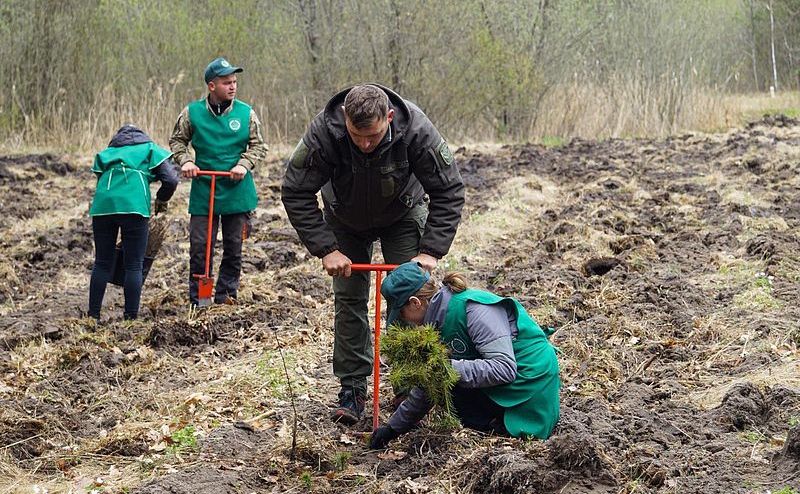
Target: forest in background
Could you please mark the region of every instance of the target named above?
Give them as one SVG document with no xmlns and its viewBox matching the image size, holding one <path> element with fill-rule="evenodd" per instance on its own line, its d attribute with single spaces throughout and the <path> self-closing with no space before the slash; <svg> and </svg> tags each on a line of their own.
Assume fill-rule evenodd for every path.
<svg viewBox="0 0 800 494">
<path fill-rule="evenodd" d="M 800 84 L 800 0 L 465 0 L 461 1 L 339 0 L 0 0 L 0 85 L 0 146 L 11 149 L 37 145 L 84 151 L 103 144 L 122 123 L 135 122 L 164 143 L 182 106 L 204 94 L 203 68 L 219 54 L 246 69 L 240 80 L 240 97 L 255 107 L 264 123 L 269 143 L 291 144 L 299 138 L 311 118 L 334 92 L 353 83 L 375 81 L 389 86 L 421 106 L 451 141 L 520 141 L 572 137 L 662 136 L 685 129 L 712 129 L 732 125 L 731 96 L 764 92 L 773 86 L 779 95 L 795 94 Z"/>
</svg>

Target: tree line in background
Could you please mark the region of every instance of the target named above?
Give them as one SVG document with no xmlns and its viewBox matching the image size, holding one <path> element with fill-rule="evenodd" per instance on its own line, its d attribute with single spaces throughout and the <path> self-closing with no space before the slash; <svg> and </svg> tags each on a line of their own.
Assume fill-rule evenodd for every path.
<svg viewBox="0 0 800 494">
<path fill-rule="evenodd" d="M 246 68 L 240 79 L 240 97 L 254 105 L 265 124 L 270 142 L 296 142 L 310 119 L 336 90 L 364 80 L 384 83 L 421 106 L 450 140 L 529 140 L 549 136 L 587 136 L 661 135 L 694 126 L 719 109 L 722 96 L 734 93 L 798 90 L 800 73 L 800 0 L 471 0 L 451 1 L 395 0 L 0 0 L 0 83 L 0 132 L 8 145 L 62 145 L 77 150 L 102 144 L 122 122 L 136 122 L 164 143 L 182 105 L 203 95 L 202 69 L 219 54 Z"/>
</svg>

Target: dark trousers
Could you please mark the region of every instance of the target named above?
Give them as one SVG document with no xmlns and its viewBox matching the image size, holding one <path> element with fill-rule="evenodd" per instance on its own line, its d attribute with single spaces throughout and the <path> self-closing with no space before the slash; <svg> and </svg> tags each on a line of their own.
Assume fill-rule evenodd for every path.
<svg viewBox="0 0 800 494">
<path fill-rule="evenodd" d="M 213 221 L 211 255 L 209 261 L 209 276 L 213 277 L 213 260 L 219 224 L 222 224 L 222 237 L 223 251 L 216 283 L 214 299 L 215 303 L 225 303 L 228 298 L 237 299 L 242 262 L 242 249 L 243 237 L 242 233 L 248 219 L 249 213 L 237 213 L 227 215 L 215 216 Z M 208 216 L 192 215 L 190 219 L 190 265 L 189 296 L 191 304 L 198 305 L 198 283 L 193 274 L 203 274 L 205 270 L 206 242 Z"/>
<path fill-rule="evenodd" d="M 335 300 L 333 371 L 344 387 L 366 390 L 366 379 L 372 373 L 373 352 L 368 315 L 368 307 L 371 273 L 365 272 L 353 272 L 349 278 L 333 277 L 333 288 Z M 353 232 L 339 222 L 335 217 L 326 214 L 326 221 L 336 236 L 340 251 L 354 263 L 371 263 L 374 242 L 379 239 L 385 263 L 398 264 L 406 262 L 419 253 L 419 245 L 428 213 L 427 204 L 418 204 L 409 210 L 407 215 L 389 227 L 361 232 Z"/>
<path fill-rule="evenodd" d="M 124 250 L 123 262 L 125 270 L 125 279 L 123 287 L 124 297 L 124 319 L 134 319 L 138 316 L 142 286 L 142 269 L 148 238 L 148 230 L 149 218 L 136 214 L 112 214 L 114 215 L 92 216 L 92 225 L 95 248 L 95 259 L 90 280 L 88 316 L 99 319 L 102 304 L 107 284 L 111 278 L 118 233 L 121 233 L 123 252 Z"/>
<path fill-rule="evenodd" d="M 454 406 L 461 422 L 465 427 L 484 432 L 489 432 L 501 435 L 508 435 L 503 419 L 505 409 L 497 404 L 482 391 L 478 389 L 463 388 L 456 386 L 453 390 L 451 394 Z"/>
</svg>

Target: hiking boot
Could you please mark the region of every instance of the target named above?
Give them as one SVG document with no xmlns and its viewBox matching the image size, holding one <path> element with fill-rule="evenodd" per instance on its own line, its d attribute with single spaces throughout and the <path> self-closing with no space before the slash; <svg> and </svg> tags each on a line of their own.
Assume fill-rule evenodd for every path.
<svg viewBox="0 0 800 494">
<path fill-rule="evenodd" d="M 331 418 L 334 422 L 341 423 L 345 425 L 353 425 L 359 421 L 363 412 L 365 403 L 365 392 L 355 388 L 342 388 L 338 395 L 339 401 L 339 407 L 333 411 Z"/>
<path fill-rule="evenodd" d="M 226 295 L 224 299 L 215 300 L 214 304 L 231 305 L 238 305 L 238 301 L 236 298 L 229 295 Z"/>
</svg>

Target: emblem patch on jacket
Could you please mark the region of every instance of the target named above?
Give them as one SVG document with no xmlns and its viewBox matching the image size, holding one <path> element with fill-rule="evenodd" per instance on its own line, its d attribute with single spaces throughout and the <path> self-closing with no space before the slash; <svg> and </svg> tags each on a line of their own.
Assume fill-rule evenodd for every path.
<svg viewBox="0 0 800 494">
<path fill-rule="evenodd" d="M 300 139 L 290 158 L 290 162 L 291 166 L 298 168 L 303 168 L 306 164 L 306 160 L 309 150 L 304 141 Z"/>
<path fill-rule="evenodd" d="M 447 144 L 446 141 L 443 140 L 438 147 L 437 151 L 446 167 L 449 166 L 454 162 L 454 157 Z"/>
<path fill-rule="evenodd" d="M 458 338 L 454 338 L 449 344 L 452 351 L 453 355 L 459 355 L 465 353 L 467 349 L 467 346 L 465 342 Z"/>
<path fill-rule="evenodd" d="M 236 132 L 237 131 L 241 128 L 241 123 L 239 119 L 234 118 L 229 121 L 229 127 L 232 131 Z"/>
</svg>

